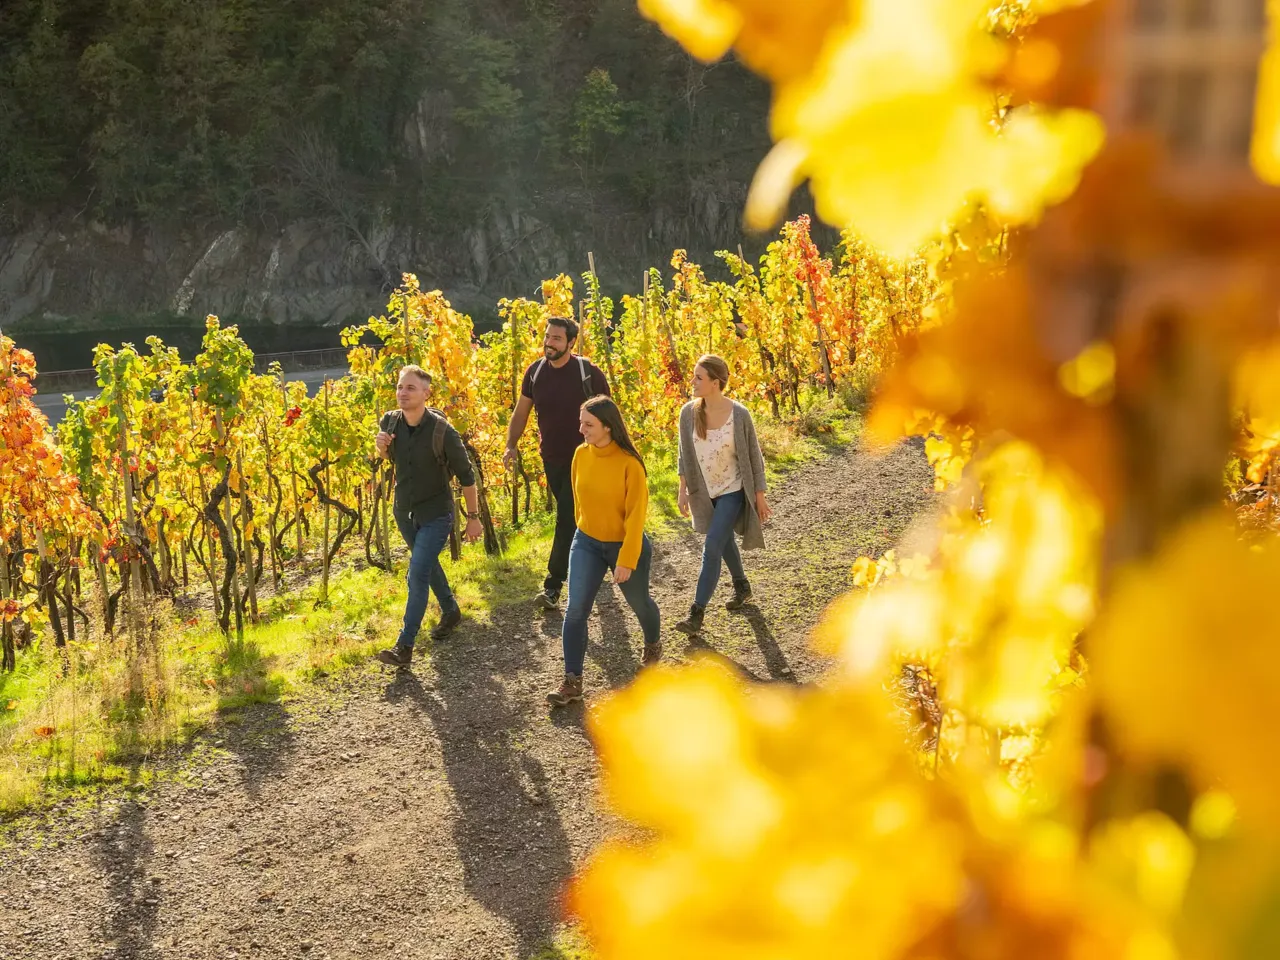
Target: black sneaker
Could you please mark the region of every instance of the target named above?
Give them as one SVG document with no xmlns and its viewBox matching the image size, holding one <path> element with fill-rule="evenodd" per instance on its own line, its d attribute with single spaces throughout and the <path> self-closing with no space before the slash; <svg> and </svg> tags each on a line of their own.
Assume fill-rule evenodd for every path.
<svg viewBox="0 0 1280 960">
<path fill-rule="evenodd" d="M 449 635 L 462 621 L 462 615 L 460 609 L 455 608 L 451 613 L 444 615 L 434 628 L 430 631 L 430 635 L 433 640 L 440 640 Z"/>
<path fill-rule="evenodd" d="M 397 646 L 390 649 L 383 650 L 378 653 L 376 657 L 379 661 L 385 664 L 398 667 L 408 667 L 412 660 L 412 656 L 413 652 L 412 648 L 402 648 Z"/>
<path fill-rule="evenodd" d="M 560 605 L 559 594 L 558 590 L 553 591 L 545 589 L 535 596 L 534 601 L 535 607 L 542 611 L 551 611 L 558 610 Z"/>
<path fill-rule="evenodd" d="M 743 580 L 741 581 L 734 581 L 734 593 L 732 598 L 725 602 L 725 608 L 731 611 L 735 611 L 742 608 L 753 600 L 753 594 L 749 581 Z"/>
<path fill-rule="evenodd" d="M 675 630 L 690 636 L 695 636 L 701 633 L 705 610 L 695 603 L 691 605 L 690 612 L 687 618 L 676 623 Z"/>
</svg>

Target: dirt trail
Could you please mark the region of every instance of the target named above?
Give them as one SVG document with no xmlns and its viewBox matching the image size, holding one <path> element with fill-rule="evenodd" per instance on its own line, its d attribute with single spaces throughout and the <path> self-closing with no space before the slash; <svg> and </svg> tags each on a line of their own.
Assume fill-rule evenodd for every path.
<svg viewBox="0 0 1280 960">
<path fill-rule="evenodd" d="M 372 664 L 289 705 L 256 707 L 210 736 L 169 782 L 146 792 L 111 791 L 90 806 L 57 811 L 18 823 L 0 857 L 0 958 L 438 958 L 554 958 L 558 890 L 610 826 L 595 800 L 596 765 L 579 706 L 552 715 L 542 699 L 560 669 L 559 616 L 539 618 L 529 603 L 499 609 L 487 628 L 469 622 L 406 675 Z M 706 644 L 758 681 L 804 682 L 822 670 L 804 639 L 827 603 L 847 587 L 849 565 L 861 553 L 876 554 L 893 545 L 930 499 L 931 475 L 918 445 L 905 445 L 881 459 L 852 448 L 795 472 L 774 494 L 768 551 L 745 554 L 759 608 L 749 616 L 731 615 L 719 607 L 728 592 L 727 574 L 707 616 Z M 588 699 L 635 676 L 640 652 L 639 630 L 619 593 L 606 584 L 593 618 L 587 672 Z M 654 576 L 669 660 L 681 660 L 690 649 L 669 625 L 686 612 L 698 571 L 700 543 L 691 536 L 659 543 Z"/>
</svg>

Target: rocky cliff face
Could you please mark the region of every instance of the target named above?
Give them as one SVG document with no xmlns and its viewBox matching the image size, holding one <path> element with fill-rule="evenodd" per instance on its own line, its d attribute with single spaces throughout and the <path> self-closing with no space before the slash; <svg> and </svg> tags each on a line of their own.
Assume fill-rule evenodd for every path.
<svg viewBox="0 0 1280 960">
<path fill-rule="evenodd" d="M 535 296 L 539 280 L 563 271 L 576 276 L 585 270 L 587 250 L 592 250 L 605 285 L 628 290 L 639 287 L 641 272 L 648 266 L 664 266 L 676 246 L 708 261 L 717 249 L 732 249 L 744 241 L 738 220 L 746 185 L 732 184 L 702 191 L 690 210 L 617 213 L 584 204 L 533 212 L 514 205 L 448 231 L 393 223 L 389 216 L 371 218 L 367 224 L 347 225 L 328 219 L 301 220 L 279 225 L 226 225 L 203 228 L 134 224 L 112 227 L 71 216 L 62 219 L 41 217 L 20 231 L 0 236 L 0 329 L 96 331 L 104 318 L 167 314 L 199 321 L 208 313 L 284 325 L 338 325 L 382 310 L 402 271 L 417 272 L 424 286 L 441 288 L 456 306 L 480 320 L 493 317 L 500 297 Z"/>
</svg>

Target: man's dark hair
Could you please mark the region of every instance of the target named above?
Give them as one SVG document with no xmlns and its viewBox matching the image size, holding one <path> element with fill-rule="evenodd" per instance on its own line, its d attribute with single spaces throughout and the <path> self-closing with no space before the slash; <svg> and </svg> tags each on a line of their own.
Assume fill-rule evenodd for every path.
<svg viewBox="0 0 1280 960">
<path fill-rule="evenodd" d="M 547 318 L 547 322 L 548 326 L 556 326 L 561 328 L 565 331 L 566 339 L 569 344 L 573 344 L 576 340 L 579 333 L 579 328 L 576 322 L 572 318 L 557 316 L 552 316 Z"/>
</svg>

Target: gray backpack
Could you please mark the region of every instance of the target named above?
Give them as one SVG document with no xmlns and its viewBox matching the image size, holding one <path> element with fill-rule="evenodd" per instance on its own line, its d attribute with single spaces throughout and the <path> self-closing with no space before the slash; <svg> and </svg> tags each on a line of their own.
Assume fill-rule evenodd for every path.
<svg viewBox="0 0 1280 960">
<path fill-rule="evenodd" d="M 579 367 L 582 385 L 585 399 L 594 395 L 591 384 L 591 374 L 586 361 L 582 356 L 575 356 Z M 531 384 L 531 389 L 535 386 L 538 378 L 548 362 L 545 355 L 539 362 L 533 373 Z"/>
</svg>

